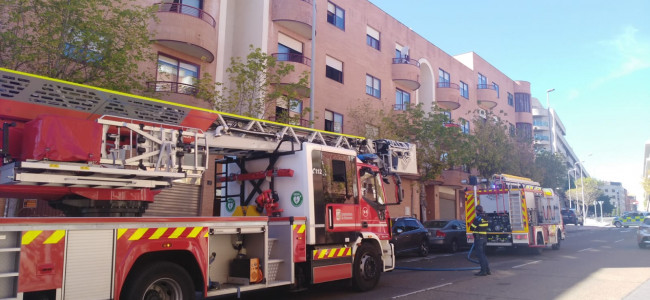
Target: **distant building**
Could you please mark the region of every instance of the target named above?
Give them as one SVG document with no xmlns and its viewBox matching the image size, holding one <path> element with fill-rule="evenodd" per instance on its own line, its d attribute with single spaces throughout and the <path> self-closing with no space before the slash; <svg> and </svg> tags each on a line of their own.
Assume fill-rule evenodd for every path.
<svg viewBox="0 0 650 300">
<path fill-rule="evenodd" d="M 615 182 L 605 181 L 603 185 L 600 188 L 606 196 L 610 197 L 610 201 L 617 209 L 615 212 L 617 215 L 624 212 L 629 211 L 633 211 L 637 209 L 632 205 L 632 201 L 628 200 L 627 190 L 623 187 L 621 182 Z M 620 212 L 618 209 L 620 207 Z"/>
</svg>

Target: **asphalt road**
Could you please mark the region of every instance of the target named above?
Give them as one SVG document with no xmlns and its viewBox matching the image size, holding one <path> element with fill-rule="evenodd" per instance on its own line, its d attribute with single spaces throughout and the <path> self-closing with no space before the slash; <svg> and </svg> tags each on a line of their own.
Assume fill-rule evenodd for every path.
<svg viewBox="0 0 650 300">
<path fill-rule="evenodd" d="M 424 271 L 396 270 L 383 274 L 379 284 L 374 290 L 363 293 L 354 292 L 343 282 L 328 283 L 315 286 L 304 292 L 294 293 L 281 289 L 241 295 L 243 299 L 357 299 L 361 300 L 374 299 L 555 299 L 625 299 L 629 300 L 648 299 L 650 292 L 650 249 L 640 249 L 636 243 L 636 227 L 624 228 L 567 225 L 567 239 L 562 242 L 560 250 L 545 249 L 541 255 L 510 251 L 502 249 L 489 256 L 492 275 L 484 277 L 473 276 L 474 271 Z M 464 268 L 477 266 L 467 260 L 467 251 L 454 254 L 433 253 L 423 258 L 415 256 L 398 258 L 397 267 L 414 268 Z"/>
</svg>

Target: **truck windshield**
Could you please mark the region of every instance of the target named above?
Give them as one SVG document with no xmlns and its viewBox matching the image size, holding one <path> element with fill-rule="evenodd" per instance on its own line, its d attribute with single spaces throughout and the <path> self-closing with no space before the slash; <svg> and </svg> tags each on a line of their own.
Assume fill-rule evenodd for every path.
<svg viewBox="0 0 650 300">
<path fill-rule="evenodd" d="M 361 193 L 364 199 L 368 201 L 373 202 L 380 204 L 385 204 L 385 197 L 383 189 L 381 183 L 381 178 L 379 173 L 374 174 L 367 172 L 361 176 Z"/>
</svg>

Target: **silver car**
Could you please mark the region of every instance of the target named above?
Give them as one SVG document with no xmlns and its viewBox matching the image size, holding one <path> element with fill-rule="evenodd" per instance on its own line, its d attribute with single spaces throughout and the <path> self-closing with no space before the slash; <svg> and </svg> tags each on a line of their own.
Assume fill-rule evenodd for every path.
<svg viewBox="0 0 650 300">
<path fill-rule="evenodd" d="M 649 218 L 645 218 L 642 224 L 638 227 L 637 234 L 637 241 L 640 248 L 644 248 L 650 245 L 650 216 Z"/>
</svg>

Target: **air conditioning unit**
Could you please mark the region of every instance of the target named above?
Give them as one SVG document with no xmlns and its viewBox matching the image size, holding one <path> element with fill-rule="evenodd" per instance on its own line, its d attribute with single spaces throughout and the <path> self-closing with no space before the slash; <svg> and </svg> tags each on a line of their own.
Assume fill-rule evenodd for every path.
<svg viewBox="0 0 650 300">
<path fill-rule="evenodd" d="M 485 119 L 487 116 L 486 111 L 483 109 L 479 109 L 478 113 L 480 117 L 481 117 Z"/>
</svg>

